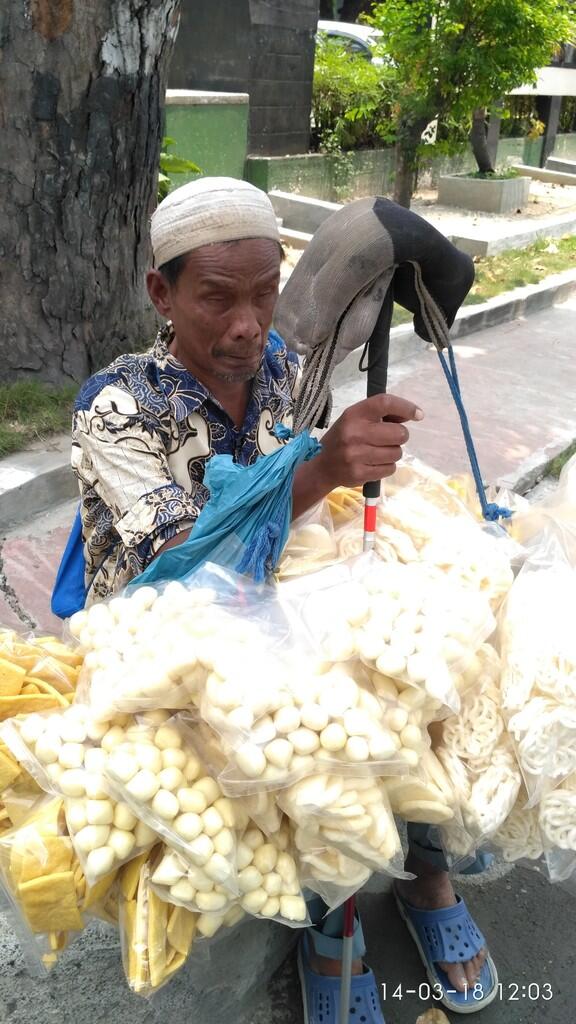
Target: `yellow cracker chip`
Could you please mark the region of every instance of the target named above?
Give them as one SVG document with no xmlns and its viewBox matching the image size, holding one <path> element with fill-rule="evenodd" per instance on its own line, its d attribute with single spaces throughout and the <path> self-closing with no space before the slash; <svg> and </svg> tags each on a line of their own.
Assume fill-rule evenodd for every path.
<svg viewBox="0 0 576 1024">
<path fill-rule="evenodd" d="M 151 888 L 148 892 L 148 933 L 147 937 L 150 980 L 152 988 L 156 988 L 160 986 L 165 977 L 167 965 L 166 938 L 168 914 L 168 904 L 159 898 Z"/>
<path fill-rule="evenodd" d="M 49 936 L 49 944 L 52 951 L 61 951 L 65 949 L 68 943 L 68 935 L 64 932 L 51 932 Z"/>
<path fill-rule="evenodd" d="M 75 668 L 81 666 L 83 662 L 83 656 L 78 653 L 59 641 L 57 640 L 50 639 L 43 641 L 41 646 L 46 653 L 62 664 Z"/>
<path fill-rule="evenodd" d="M 0 749 L 0 793 L 13 784 L 20 774 L 21 770 L 19 764 L 11 755 Z"/>
<path fill-rule="evenodd" d="M 180 969 L 186 961 L 187 957 L 183 954 L 179 952 L 174 952 L 174 954 L 167 965 L 164 976 L 164 981 L 165 981 Z"/>
<path fill-rule="evenodd" d="M 148 981 L 148 972 L 145 946 L 138 936 L 139 927 L 137 901 L 130 900 L 125 903 L 123 908 L 124 924 L 126 936 L 128 960 L 127 964 L 128 970 L 128 980 L 131 988 L 136 992 L 141 991 Z"/>
<path fill-rule="evenodd" d="M 67 702 L 58 687 L 54 682 L 48 682 L 39 677 L 27 676 L 26 679 L 25 687 L 29 687 L 33 686 L 37 692 L 43 693 L 52 697 L 62 706 L 66 706 Z"/>
<path fill-rule="evenodd" d="M 68 692 L 70 688 L 76 686 L 78 674 L 78 670 L 67 665 L 59 662 L 50 657 L 43 657 L 41 661 L 37 661 L 32 669 L 29 673 L 29 677 L 38 680 L 42 680 L 50 683 L 61 692 Z"/>
<path fill-rule="evenodd" d="M 17 894 L 29 926 L 35 933 L 43 933 L 53 931 L 67 931 L 82 930 L 83 920 L 78 909 L 72 870 L 39 878 L 19 884 L 17 888 Z"/>
<path fill-rule="evenodd" d="M 47 836 L 42 838 L 40 849 L 25 850 L 22 855 L 21 869 L 19 881 L 26 882 L 40 877 L 69 872 L 72 868 L 73 853 L 71 841 L 67 837 L 59 836 Z"/>
<path fill-rule="evenodd" d="M 168 922 L 167 931 L 167 938 L 170 945 L 177 952 L 187 956 L 191 948 L 196 931 L 197 923 L 197 915 L 183 907 L 176 906 L 172 907 Z"/>
<path fill-rule="evenodd" d="M 40 711 L 49 710 L 59 706 L 59 701 L 50 696 L 42 694 L 33 694 L 23 695 L 22 694 L 12 697 L 6 697 L 0 696 L 0 721 L 23 714 Z"/>
<path fill-rule="evenodd" d="M 33 694 L 37 694 L 42 692 L 36 684 L 32 683 L 25 683 L 22 688 L 21 693 L 24 695 Z"/>
<path fill-rule="evenodd" d="M 13 697 L 20 693 L 26 673 L 24 669 L 0 656 L 0 696 L 5 697 Z"/>
<path fill-rule="evenodd" d="M 122 894 L 125 900 L 130 901 L 135 899 L 138 888 L 141 868 L 145 862 L 149 854 L 146 852 L 139 855 L 122 867 L 120 874 L 120 886 Z"/>
<path fill-rule="evenodd" d="M 86 887 L 85 897 L 83 903 L 83 909 L 87 909 L 95 906 L 104 900 L 113 884 L 117 876 L 117 870 L 113 870 L 103 877 L 91 887 Z"/>
</svg>

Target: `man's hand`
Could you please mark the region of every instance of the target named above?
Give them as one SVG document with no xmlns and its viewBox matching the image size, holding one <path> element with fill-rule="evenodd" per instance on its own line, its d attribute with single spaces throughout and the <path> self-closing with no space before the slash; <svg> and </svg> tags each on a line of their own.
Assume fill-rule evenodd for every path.
<svg viewBox="0 0 576 1024">
<path fill-rule="evenodd" d="M 393 395 L 385 394 L 371 397 L 350 407 L 322 437 L 322 451 L 310 461 L 297 468 L 293 491 L 293 518 L 296 518 L 337 486 L 356 486 L 392 475 L 402 455 L 402 447 L 409 438 L 409 431 L 403 424 L 407 421 L 420 421 L 424 413 L 413 403 Z"/>
<path fill-rule="evenodd" d="M 315 468 L 329 485 L 329 491 L 337 486 L 356 486 L 392 475 L 402 455 L 402 447 L 409 439 L 409 431 L 403 424 L 407 421 L 417 421 L 423 418 L 423 412 L 413 403 L 393 395 L 385 394 L 374 396 L 351 406 L 322 437 L 322 451 L 314 461 Z"/>
</svg>

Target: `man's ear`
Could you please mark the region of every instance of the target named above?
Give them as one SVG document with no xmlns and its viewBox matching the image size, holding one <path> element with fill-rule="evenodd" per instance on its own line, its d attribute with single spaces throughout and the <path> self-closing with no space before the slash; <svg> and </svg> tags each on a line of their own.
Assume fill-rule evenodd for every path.
<svg viewBox="0 0 576 1024">
<path fill-rule="evenodd" d="M 146 280 L 147 288 L 150 297 L 157 311 L 166 319 L 170 319 L 172 311 L 171 292 L 170 286 L 165 277 L 157 269 L 153 269 L 147 272 Z"/>
</svg>

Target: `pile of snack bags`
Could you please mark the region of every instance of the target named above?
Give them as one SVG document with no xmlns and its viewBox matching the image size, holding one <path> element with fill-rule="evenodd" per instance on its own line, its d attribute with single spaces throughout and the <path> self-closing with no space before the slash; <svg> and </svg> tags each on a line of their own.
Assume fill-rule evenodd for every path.
<svg viewBox="0 0 576 1024">
<path fill-rule="evenodd" d="M 452 481 L 415 461 L 406 461 L 383 487 L 374 552 L 362 554 L 362 492 L 342 487 L 293 526 L 274 578 L 262 586 L 211 563 L 183 579 L 154 587 L 133 582 L 124 593 L 77 613 L 67 624 L 65 641 L 0 632 L 0 882 L 22 942 L 34 961 L 47 970 L 93 916 L 119 926 L 127 981 L 134 991 L 150 996 L 194 954 L 248 915 L 298 928 L 309 924 L 306 895 L 317 892 L 331 909 L 363 886 L 373 871 L 404 876 L 398 819 L 437 825 L 449 862 L 464 867 L 480 848 L 493 849 L 507 860 L 533 864 L 553 881 L 576 885 L 576 635 L 571 627 L 576 594 L 576 460 L 571 460 L 552 500 L 533 507 L 519 501 L 507 528 L 483 524 L 465 481 Z"/>
</svg>

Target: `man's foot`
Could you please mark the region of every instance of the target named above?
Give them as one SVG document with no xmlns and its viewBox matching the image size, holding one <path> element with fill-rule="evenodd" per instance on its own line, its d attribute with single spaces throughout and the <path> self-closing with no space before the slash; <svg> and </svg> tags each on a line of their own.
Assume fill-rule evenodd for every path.
<svg viewBox="0 0 576 1024">
<path fill-rule="evenodd" d="M 406 864 L 406 870 L 418 875 L 414 880 L 403 880 L 396 883 L 399 892 L 406 902 L 417 909 L 431 911 L 453 906 L 458 902 L 448 872 L 436 870 L 429 864 L 409 855 Z M 459 963 L 439 962 L 438 966 L 445 972 L 454 988 L 460 992 L 471 989 L 478 981 L 482 967 L 486 959 L 486 950 L 484 946 L 478 954 L 467 961 Z"/>
<path fill-rule="evenodd" d="M 311 970 L 317 974 L 328 977 L 340 977 L 342 972 L 342 964 L 341 960 L 324 957 L 316 954 L 311 943 L 309 954 L 309 965 Z M 364 969 L 361 958 L 352 961 L 352 975 L 359 975 L 363 973 Z"/>
<path fill-rule="evenodd" d="M 301 935 L 298 947 L 298 969 L 302 992 L 305 1024 L 337 1024 L 340 1020 L 341 979 L 341 960 L 319 956 L 315 951 L 310 932 L 305 932 Z M 348 1020 L 350 1024 L 355 1021 L 364 1021 L 368 1024 L 385 1024 L 380 1004 L 378 987 L 372 972 L 358 959 L 353 962 Z"/>
</svg>

